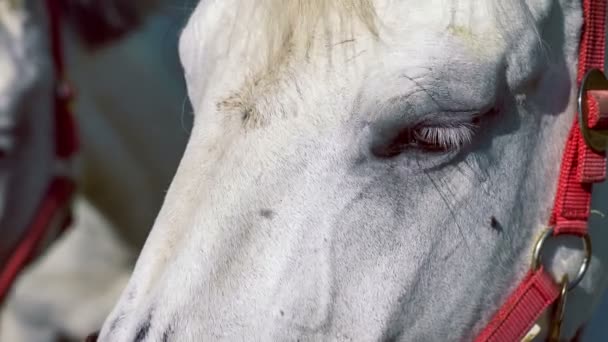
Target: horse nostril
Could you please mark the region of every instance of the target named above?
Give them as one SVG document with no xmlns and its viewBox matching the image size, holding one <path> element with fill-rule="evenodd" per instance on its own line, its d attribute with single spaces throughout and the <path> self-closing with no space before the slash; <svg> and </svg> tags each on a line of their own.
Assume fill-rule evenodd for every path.
<svg viewBox="0 0 608 342">
<path fill-rule="evenodd" d="M 90 334 L 85 340 L 85 342 L 97 342 L 99 334 L 99 332 L 95 332 L 97 333 Z"/>
</svg>

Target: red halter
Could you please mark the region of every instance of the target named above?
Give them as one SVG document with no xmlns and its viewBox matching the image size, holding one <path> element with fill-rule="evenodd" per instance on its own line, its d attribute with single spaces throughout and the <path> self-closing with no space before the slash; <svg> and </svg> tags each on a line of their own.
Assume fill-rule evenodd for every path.
<svg viewBox="0 0 608 342">
<path fill-rule="evenodd" d="M 7 264 L 0 268 L 0 304 L 5 298 L 17 276 L 40 249 L 43 242 L 57 232 L 52 230 L 60 222 L 60 230 L 64 230 L 70 222 L 70 202 L 76 187 L 74 181 L 67 175 L 58 174 L 52 179 L 33 219 L 26 232 L 10 255 Z M 54 99 L 55 131 L 56 141 L 56 160 L 61 163 L 68 163 L 75 154 L 78 148 L 78 142 L 75 123 L 71 111 L 70 104 L 73 98 L 72 89 L 66 78 L 61 35 L 61 13 L 58 0 L 46 0 L 46 4 L 49 15 L 49 25 L 51 48 L 56 80 Z"/>
<path fill-rule="evenodd" d="M 577 80 L 580 88 L 578 116 L 575 120 L 568 137 L 562 164 L 554 208 L 549 224 L 552 228 L 543 235 L 535 247 L 533 266 L 529 272 L 495 315 L 483 331 L 477 337 L 476 342 L 508 342 L 521 341 L 546 309 L 553 304 L 557 304 L 549 339 L 558 340 L 566 293 L 577 285 L 584 275 L 590 261 L 591 251 L 591 243 L 587 229 L 587 223 L 590 211 L 592 184 L 604 181 L 606 177 L 606 149 L 608 145 L 608 81 L 603 77 L 606 33 L 606 12 L 607 0 L 583 0 L 584 16 L 584 24 L 579 54 L 578 76 Z M 567 275 L 562 280 L 562 284 L 558 285 L 548 273 L 544 270 L 539 261 L 542 245 L 547 238 L 558 235 L 573 235 L 582 238 L 585 244 L 586 257 L 576 279 L 569 281 Z"/>
</svg>

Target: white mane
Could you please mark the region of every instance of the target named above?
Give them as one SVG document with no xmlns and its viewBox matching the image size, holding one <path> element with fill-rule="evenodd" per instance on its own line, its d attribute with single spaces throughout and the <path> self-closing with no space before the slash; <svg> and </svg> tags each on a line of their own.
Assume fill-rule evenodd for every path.
<svg viewBox="0 0 608 342">
<path fill-rule="evenodd" d="M 253 6 L 261 13 L 262 21 L 265 26 L 267 36 L 272 37 L 271 40 L 282 45 L 287 44 L 307 44 L 319 27 L 325 25 L 321 29 L 329 27 L 332 15 L 341 21 L 342 27 L 353 24 L 353 20 L 358 20 L 373 32 L 377 32 L 377 19 L 374 6 L 370 0 L 353 1 L 345 0 L 296 0 L 292 1 L 272 0 L 264 0 Z"/>
</svg>

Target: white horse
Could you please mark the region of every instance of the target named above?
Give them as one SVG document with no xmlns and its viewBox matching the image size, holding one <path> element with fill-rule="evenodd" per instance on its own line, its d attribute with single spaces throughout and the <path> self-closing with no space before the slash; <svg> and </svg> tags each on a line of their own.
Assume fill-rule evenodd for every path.
<svg viewBox="0 0 608 342">
<path fill-rule="evenodd" d="M 75 222 L 69 232 L 21 277 L 7 303 L 0 322 L 0 341 L 45 341 L 61 336 L 79 339 L 100 326 L 130 274 L 137 251 L 143 244 L 183 150 L 188 134 L 188 121 L 180 117 L 186 96 L 180 68 L 173 54 L 177 49 L 176 16 L 185 10 L 172 8 L 168 15 L 145 17 L 153 4 L 151 0 L 137 14 L 143 26 L 123 40 L 99 47 L 99 41 L 107 43 L 99 26 L 95 32 L 83 35 L 76 22 L 65 28 L 67 71 L 77 90 L 74 111 L 78 116 L 81 151 L 76 176 L 82 191 L 75 205 Z M 4 254 L 24 232 L 53 173 L 54 137 L 52 104 L 53 78 L 47 16 L 43 1 L 0 1 L 0 145 L 2 152 L 2 212 L 0 216 L 0 266 L 8 256 Z M 102 2 L 72 1 L 72 20 L 81 19 L 83 13 L 102 18 L 106 6 L 112 23 L 117 24 L 113 5 L 133 6 L 132 2 L 118 0 Z M 121 30 L 110 31 L 115 37 Z M 134 29 L 125 21 L 126 29 Z"/>
<path fill-rule="evenodd" d="M 480 331 L 529 268 L 535 237 L 545 229 L 553 203 L 562 151 L 575 111 L 577 55 L 583 15 L 580 0 L 445 1 L 224 0 L 200 2 L 181 36 L 180 54 L 196 119 L 189 144 L 129 283 L 100 332 L 100 341 L 314 341 L 321 340 L 354 341 L 469 341 Z M 588 275 L 569 297 L 563 337 L 571 337 L 587 321 L 607 283 L 606 219 L 597 214 L 590 222 L 596 246 Z M 576 270 L 581 259 L 574 243 L 565 247 L 560 242 L 554 257 L 547 261 L 554 276 Z M 594 209 L 608 213 L 607 186 L 596 189 Z"/>
</svg>

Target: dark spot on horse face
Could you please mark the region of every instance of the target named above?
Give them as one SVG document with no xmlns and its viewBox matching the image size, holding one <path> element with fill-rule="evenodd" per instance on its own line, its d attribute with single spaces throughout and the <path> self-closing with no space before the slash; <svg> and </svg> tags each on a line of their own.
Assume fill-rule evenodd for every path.
<svg viewBox="0 0 608 342">
<path fill-rule="evenodd" d="M 99 332 L 95 332 L 97 333 L 90 334 L 90 335 L 86 337 L 85 342 L 97 342 L 99 336 Z"/>
<path fill-rule="evenodd" d="M 353 162 L 353 166 L 354 168 L 359 167 L 365 163 L 367 162 L 367 156 L 361 155 L 362 156 L 358 156 Z"/>
<path fill-rule="evenodd" d="M 494 216 L 493 217 L 492 215 L 490 224 L 493 229 L 500 233 L 501 232 L 503 231 L 503 227 L 502 226 Z"/>
<path fill-rule="evenodd" d="M 162 337 L 162 342 L 168 342 L 170 337 L 174 334 L 174 330 L 172 326 L 173 325 L 169 325 L 165 331 L 163 332 Z"/>
<path fill-rule="evenodd" d="M 253 117 L 253 110 L 252 110 L 248 108 L 244 110 L 242 114 L 242 121 L 245 122 L 249 120 L 249 119 Z"/>
<path fill-rule="evenodd" d="M 115 331 L 121 321 L 124 317 L 124 315 L 123 314 L 119 314 L 110 324 L 110 326 L 109 331 L 111 332 Z"/>
<path fill-rule="evenodd" d="M 282 310 L 280 310 L 280 315 L 283 316 L 284 316 L 284 311 Z"/>
<path fill-rule="evenodd" d="M 134 342 L 142 342 L 147 336 L 151 327 L 152 312 L 151 314 L 151 311 L 148 315 L 147 319 L 140 325 L 136 333 L 134 340 Z"/>
<path fill-rule="evenodd" d="M 270 209 L 261 209 L 260 211 L 260 215 L 265 218 L 268 219 L 273 219 L 275 215 L 275 212 Z"/>
</svg>

